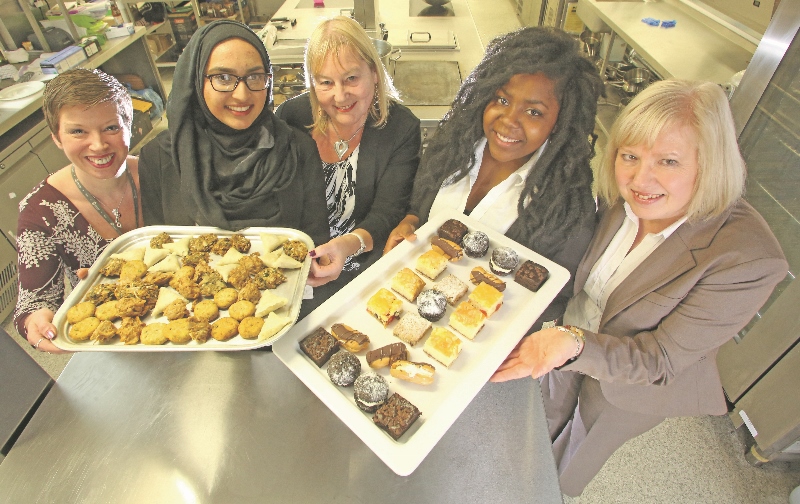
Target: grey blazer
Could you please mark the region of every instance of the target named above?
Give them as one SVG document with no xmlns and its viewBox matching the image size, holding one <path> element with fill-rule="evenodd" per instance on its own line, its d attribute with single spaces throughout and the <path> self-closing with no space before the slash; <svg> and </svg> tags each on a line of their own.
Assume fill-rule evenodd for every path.
<svg viewBox="0 0 800 504">
<path fill-rule="evenodd" d="M 715 358 L 718 348 L 746 325 L 766 300 L 776 284 L 786 276 L 788 266 L 779 244 L 759 213 L 743 199 L 722 216 L 695 223 L 684 223 L 617 287 L 608 300 L 597 334 L 586 332 L 586 345 L 580 357 L 561 370 L 581 372 L 599 379 L 604 397 L 612 404 L 625 410 L 668 417 L 707 414 L 724 414 L 727 410 Z M 620 201 L 604 213 L 593 239 L 576 273 L 574 293 L 582 291 L 590 270 L 605 250 L 626 216 Z"/>
</svg>

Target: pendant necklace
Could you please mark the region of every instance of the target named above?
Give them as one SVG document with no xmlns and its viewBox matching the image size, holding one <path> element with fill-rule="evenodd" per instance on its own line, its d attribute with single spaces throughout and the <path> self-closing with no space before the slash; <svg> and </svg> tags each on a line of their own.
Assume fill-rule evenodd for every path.
<svg viewBox="0 0 800 504">
<path fill-rule="evenodd" d="M 71 168 L 71 175 L 76 185 L 80 191 L 87 200 L 106 222 L 120 235 L 122 228 L 120 208 L 126 194 L 124 193 L 116 208 L 112 209 L 113 220 L 104 210 L 97 199 L 85 188 L 79 180 L 76 173 L 74 164 Z M 137 229 L 140 226 L 139 217 L 138 195 L 136 187 L 130 172 L 126 169 L 126 174 L 133 198 L 136 224 Z"/>
<path fill-rule="evenodd" d="M 329 122 L 333 127 L 336 133 L 339 140 L 335 142 L 333 146 L 336 153 L 340 161 L 342 160 L 344 155 L 349 149 L 349 144 L 361 130 L 365 126 L 362 124 L 352 136 L 347 140 L 342 139 L 333 121 Z"/>
</svg>

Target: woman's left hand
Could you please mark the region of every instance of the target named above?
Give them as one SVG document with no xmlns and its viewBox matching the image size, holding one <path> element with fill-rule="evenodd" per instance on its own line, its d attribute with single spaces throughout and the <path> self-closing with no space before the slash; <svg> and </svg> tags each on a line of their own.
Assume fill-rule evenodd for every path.
<svg viewBox="0 0 800 504">
<path fill-rule="evenodd" d="M 568 333 L 555 328 L 547 328 L 532 334 L 522 340 L 499 367 L 489 380 L 493 382 L 502 382 L 531 376 L 535 379 L 545 375 L 553 369 L 564 364 L 571 358 L 575 356 L 576 350 L 576 343 L 574 338 Z"/>
<path fill-rule="evenodd" d="M 358 250 L 360 246 L 360 241 L 354 236 L 345 234 L 332 239 L 328 242 L 317 247 L 308 253 L 312 257 L 310 273 L 306 283 L 314 288 L 328 283 L 339 278 L 347 258 Z"/>
</svg>

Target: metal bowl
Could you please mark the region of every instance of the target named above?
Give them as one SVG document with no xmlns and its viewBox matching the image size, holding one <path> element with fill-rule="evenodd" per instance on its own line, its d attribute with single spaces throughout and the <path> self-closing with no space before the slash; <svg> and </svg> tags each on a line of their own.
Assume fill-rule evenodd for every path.
<svg viewBox="0 0 800 504">
<path fill-rule="evenodd" d="M 625 71 L 623 74 L 623 90 L 630 95 L 634 95 L 638 93 L 648 86 L 652 77 L 651 72 L 645 68 L 637 68 L 639 67 Z"/>
<path fill-rule="evenodd" d="M 448 3 L 452 0 L 424 0 L 428 5 L 435 6 L 442 6 Z"/>
</svg>

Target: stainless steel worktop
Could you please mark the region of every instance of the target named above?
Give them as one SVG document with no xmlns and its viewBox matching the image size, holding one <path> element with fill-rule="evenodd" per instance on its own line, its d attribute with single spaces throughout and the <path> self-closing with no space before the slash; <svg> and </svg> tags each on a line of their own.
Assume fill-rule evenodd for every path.
<svg viewBox="0 0 800 504">
<path fill-rule="evenodd" d="M 755 49 L 755 45 L 716 25 L 711 21 L 706 21 L 676 0 L 663 0 L 642 2 L 591 0 L 579 0 L 579 12 L 585 9 L 588 14 L 598 17 L 623 39 L 664 78 L 671 77 L 694 80 L 706 80 L 720 84 L 727 84 L 734 74 L 746 68 Z M 649 26 L 640 20 L 648 17 L 660 20 L 677 20 L 674 29 Z"/>
<path fill-rule="evenodd" d="M 503 384 L 487 384 L 414 473 L 407 477 L 396 476 L 269 351 L 236 352 L 120 354 L 76 353 L 0 467 L 0 503 L 238 503 L 257 502 L 304 503 L 337 502 L 436 503 L 507 502 L 561 503 L 561 497 L 537 381 L 526 379 Z"/>
</svg>

